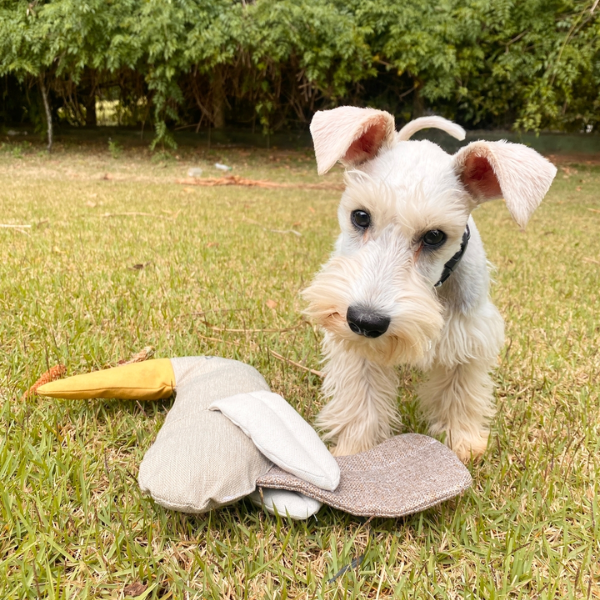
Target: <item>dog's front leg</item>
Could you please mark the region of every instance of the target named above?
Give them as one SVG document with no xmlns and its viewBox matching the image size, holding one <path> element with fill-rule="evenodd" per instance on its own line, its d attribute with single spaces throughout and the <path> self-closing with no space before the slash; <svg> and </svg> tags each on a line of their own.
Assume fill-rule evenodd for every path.
<svg viewBox="0 0 600 600">
<path fill-rule="evenodd" d="M 445 443 L 464 461 L 482 455 L 486 450 L 489 433 L 489 421 L 494 416 L 493 385 L 488 372 L 490 365 L 481 361 L 468 362 L 451 368 L 440 364 L 435 364 L 429 373 L 429 379 L 420 389 L 421 405 L 429 422 L 429 430 L 432 435 L 446 434 Z"/>
<path fill-rule="evenodd" d="M 333 454 L 339 456 L 353 454 L 369 449 L 393 435 L 393 429 L 399 422 L 396 404 L 398 377 L 394 367 L 380 365 L 370 361 L 356 353 L 343 348 L 341 344 L 333 342 L 326 334 L 324 348 L 328 361 L 324 369 L 325 378 L 322 390 L 325 397 L 332 398 L 317 417 L 317 426 L 324 431 L 323 438 L 336 444 Z"/>
<path fill-rule="evenodd" d="M 486 450 L 489 434 L 489 423 L 495 412 L 492 380 L 489 372 L 495 367 L 504 336 L 503 320 L 494 305 L 487 301 L 474 314 L 453 316 L 449 319 L 437 349 L 437 357 L 428 371 L 428 380 L 418 389 L 423 411 L 429 423 L 429 430 L 432 435 L 445 434 L 447 445 L 464 461 L 482 455 Z"/>
</svg>

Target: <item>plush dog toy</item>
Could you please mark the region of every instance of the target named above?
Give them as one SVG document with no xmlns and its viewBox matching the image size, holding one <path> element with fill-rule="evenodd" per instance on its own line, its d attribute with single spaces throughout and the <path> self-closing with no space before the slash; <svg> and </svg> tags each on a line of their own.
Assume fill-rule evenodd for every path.
<svg viewBox="0 0 600 600">
<path fill-rule="evenodd" d="M 188 513 L 202 513 L 234 502 L 246 496 L 270 511 L 301 520 L 315 514 L 324 503 L 355 515 L 366 516 L 397 517 L 423 510 L 463 492 L 471 483 L 471 475 L 451 450 L 432 438 L 416 434 L 404 434 L 390 439 L 371 450 L 356 455 L 334 458 L 313 429 L 281 396 L 274 394 L 258 371 L 247 364 L 219 357 L 186 357 L 152 360 L 58 380 L 39 387 L 36 393 L 52 397 L 77 399 L 110 398 L 153 400 L 177 396 L 155 441 L 146 454 L 139 468 L 139 486 L 163 507 Z"/>
</svg>

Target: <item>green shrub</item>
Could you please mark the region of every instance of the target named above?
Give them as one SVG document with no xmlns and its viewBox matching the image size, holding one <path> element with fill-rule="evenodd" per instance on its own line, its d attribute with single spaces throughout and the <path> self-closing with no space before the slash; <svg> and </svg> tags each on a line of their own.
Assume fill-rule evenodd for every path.
<svg viewBox="0 0 600 600">
<path fill-rule="evenodd" d="M 243 2 L 236 0 L 129 0 L 51 1 L 0 0 L 0 74 L 21 99 L 20 104 L 1 96 L 0 114 L 18 115 L 21 106 L 39 104 L 40 77 L 46 82 L 52 115 L 76 125 L 95 124 L 95 100 L 117 101 L 122 114 L 135 123 L 153 122 L 156 134 L 153 144 L 173 146 L 169 126 L 256 126 L 266 133 L 283 128 L 305 127 L 315 110 L 346 103 L 384 107 L 403 121 L 428 111 L 450 116 L 469 127 L 575 130 L 597 128 L 600 117 L 600 7 L 592 12 L 593 0 L 444 0 L 434 3 L 424 0 L 291 0 Z"/>
</svg>

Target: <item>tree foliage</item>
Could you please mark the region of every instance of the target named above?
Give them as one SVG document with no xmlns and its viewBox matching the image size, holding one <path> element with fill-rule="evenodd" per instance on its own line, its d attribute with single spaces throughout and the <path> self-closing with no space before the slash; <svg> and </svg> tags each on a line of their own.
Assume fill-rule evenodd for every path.
<svg viewBox="0 0 600 600">
<path fill-rule="evenodd" d="M 2 109 L 4 121 L 41 120 L 39 88 L 45 82 L 54 114 L 75 124 L 94 124 L 96 98 L 118 100 L 132 122 L 153 122 L 158 140 L 169 140 L 169 126 L 257 126 L 266 131 L 306 125 L 315 110 L 348 103 L 386 108 L 403 121 L 428 111 L 446 115 L 470 127 L 512 127 L 528 130 L 579 130 L 600 125 L 600 8 L 591 0 L 429 0 L 277 0 L 86 0 L 0 0 L 0 76 L 4 77 Z"/>
</svg>

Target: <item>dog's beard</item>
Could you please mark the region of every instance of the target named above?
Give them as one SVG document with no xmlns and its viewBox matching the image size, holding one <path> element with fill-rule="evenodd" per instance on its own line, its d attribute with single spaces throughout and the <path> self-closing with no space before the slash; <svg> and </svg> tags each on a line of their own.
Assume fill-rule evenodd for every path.
<svg viewBox="0 0 600 600">
<path fill-rule="evenodd" d="M 309 304 L 304 312 L 311 320 L 325 329 L 347 350 L 358 353 L 368 359 L 383 365 L 409 364 L 417 365 L 438 339 L 443 327 L 443 309 L 433 289 L 413 268 L 406 268 L 395 278 L 393 289 L 385 289 L 386 303 L 391 321 L 387 331 L 378 338 L 368 338 L 351 331 L 346 320 L 347 308 L 357 301 L 352 295 L 352 288 L 356 278 L 356 262 L 351 258 L 336 256 L 331 259 L 317 275 L 312 283 L 302 294 Z M 377 298 L 371 294 L 373 308 L 378 309 Z"/>
</svg>

